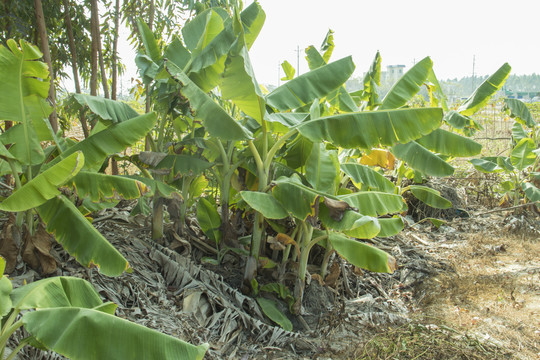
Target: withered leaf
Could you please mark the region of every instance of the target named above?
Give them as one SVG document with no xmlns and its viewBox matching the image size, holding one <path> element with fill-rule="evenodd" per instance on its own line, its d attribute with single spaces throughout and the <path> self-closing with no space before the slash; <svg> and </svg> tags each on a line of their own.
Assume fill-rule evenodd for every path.
<svg viewBox="0 0 540 360">
<path fill-rule="evenodd" d="M 324 202 L 327 207 L 329 211 L 329 214 L 332 219 L 336 221 L 340 221 L 344 218 L 344 214 L 347 210 L 351 209 L 351 207 L 347 202 L 340 200 L 336 200 L 325 197 L 324 198 Z"/>
<path fill-rule="evenodd" d="M 28 231 L 25 231 L 25 242 L 22 256 L 24 261 L 30 265 L 34 270 L 39 271 L 41 268 L 41 274 L 45 275 L 53 273 L 57 267 L 56 260 L 51 256 L 50 252 L 53 242 L 52 236 L 46 231 L 44 225 L 40 224 L 36 232 L 32 237 Z"/>
<path fill-rule="evenodd" d="M 334 262 L 330 268 L 329 273 L 326 277 L 325 280 L 325 284 L 330 287 L 335 287 L 337 283 L 337 281 L 341 273 L 341 269 L 339 264 L 337 263 L 339 262 Z"/>
<path fill-rule="evenodd" d="M 11 213 L 7 222 L 4 224 L 1 235 L 0 251 L 0 255 L 6 260 L 6 266 L 5 271 L 8 275 L 14 270 L 17 262 L 17 258 L 19 245 L 21 241 L 21 236 L 19 228 L 15 224 L 15 220 L 16 218 L 14 213 Z"/>
</svg>

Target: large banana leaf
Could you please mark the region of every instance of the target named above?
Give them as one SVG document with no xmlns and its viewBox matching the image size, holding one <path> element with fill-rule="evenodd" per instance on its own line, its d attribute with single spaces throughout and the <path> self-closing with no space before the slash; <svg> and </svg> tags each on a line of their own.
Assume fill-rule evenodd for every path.
<svg viewBox="0 0 540 360">
<path fill-rule="evenodd" d="M 441 177 L 452 175 L 455 169 L 449 164 L 438 156 L 431 152 L 421 145 L 414 141 L 404 144 L 398 144 L 392 147 L 391 152 L 398 158 L 405 162 L 409 166 L 416 170 L 418 170 L 430 176 Z"/>
<path fill-rule="evenodd" d="M 531 183 L 527 182 L 522 182 L 521 187 L 524 192 L 526 196 L 531 202 L 535 202 L 540 201 L 540 190 L 536 186 Z"/>
<path fill-rule="evenodd" d="M 410 189 L 413 195 L 419 200 L 434 208 L 442 209 L 446 209 L 452 207 L 452 203 L 448 200 L 441 196 L 439 191 L 430 188 L 425 186 L 415 185 L 411 185 Z"/>
<path fill-rule="evenodd" d="M 535 163 L 536 159 L 536 155 L 532 152 L 536 149 L 534 140 L 530 138 L 524 138 L 518 142 L 518 143 L 513 149 L 511 153 L 510 160 L 513 166 L 515 166 L 518 170 L 522 170 L 531 165 Z"/>
<path fill-rule="evenodd" d="M 368 239 L 377 236 L 381 229 L 378 219 L 374 217 L 362 215 L 355 211 L 349 210 L 344 212 L 341 218 L 336 217 L 336 215 L 331 213 L 329 208 L 325 204 L 321 204 L 319 215 L 320 219 L 326 228 L 344 232 L 348 235 L 351 236 L 364 239 Z"/>
<path fill-rule="evenodd" d="M 157 119 L 155 113 L 148 113 L 111 126 L 95 134 L 72 146 L 65 151 L 56 159 L 51 162 L 49 166 L 77 151 L 82 151 L 85 157 L 85 170 L 98 170 L 108 156 L 121 151 L 132 145 L 147 134 L 154 126 Z"/>
<path fill-rule="evenodd" d="M 217 243 L 221 240 L 222 236 L 222 232 L 220 230 L 221 224 L 221 218 L 218 212 L 217 213 L 216 205 L 211 202 L 207 199 L 201 197 L 197 204 L 197 219 L 201 229 L 207 237 Z"/>
<path fill-rule="evenodd" d="M 272 189 L 272 194 L 279 203 L 290 213 L 295 217 L 302 220 L 305 220 L 309 218 L 317 218 L 319 207 L 320 194 L 306 186 L 302 184 L 300 179 L 295 176 L 289 177 L 291 178 L 282 177 L 275 181 L 277 185 Z"/>
<path fill-rule="evenodd" d="M 13 307 L 20 310 L 62 307 L 71 307 L 94 308 L 103 304 L 99 295 L 90 283 L 83 279 L 71 277 L 58 276 L 40 280 L 24 285 L 12 291 L 11 298 L 13 303 Z"/>
<path fill-rule="evenodd" d="M 324 193 L 335 194 L 339 180 L 339 162 L 336 150 L 326 150 L 325 144 L 319 143 L 314 143 L 310 154 L 305 165 L 305 174 L 306 178 L 313 188 Z"/>
<path fill-rule="evenodd" d="M 451 126 L 456 129 L 464 129 L 465 127 L 469 127 L 474 126 L 474 120 L 470 118 L 467 116 L 465 116 L 454 110 L 452 110 L 446 114 L 444 118 L 444 122 L 445 121 Z"/>
<path fill-rule="evenodd" d="M 191 54 L 189 52 L 184 46 L 180 40 L 175 36 L 170 44 L 166 48 L 164 52 L 164 58 L 168 59 L 168 61 L 171 61 L 180 68 L 184 69 L 186 65 L 190 62 L 191 58 Z"/>
<path fill-rule="evenodd" d="M 365 149 L 370 149 L 380 144 L 390 146 L 399 142 L 406 143 L 426 135 L 440 126 L 443 114 L 441 108 L 418 108 L 414 109 L 402 109 L 351 113 L 325 117 L 304 122 L 297 127 L 301 134 L 314 142 L 328 141 L 337 146 L 348 148 L 359 147 Z"/>
<path fill-rule="evenodd" d="M 510 74 L 511 68 L 509 64 L 505 63 L 493 74 L 484 81 L 462 105 L 458 108 L 458 112 L 465 116 L 470 116 L 474 114 L 488 102 L 492 95 L 494 95 L 503 85 Z"/>
<path fill-rule="evenodd" d="M 137 23 L 138 31 L 141 37 L 146 53 L 151 59 L 153 62 L 158 63 L 161 59 L 161 53 L 157 42 L 152 32 L 146 23 L 144 23 L 141 19 L 137 19 Z"/>
<path fill-rule="evenodd" d="M 210 135 L 225 140 L 247 140 L 252 138 L 252 133 L 237 122 L 220 106 L 201 90 L 198 86 L 194 84 L 184 72 L 171 62 L 166 62 L 166 67 L 172 77 L 181 83 L 182 87 L 181 91 L 183 95 L 187 97 L 190 102 L 191 107 L 195 110 L 195 117 L 201 119 L 206 129 Z"/>
<path fill-rule="evenodd" d="M 48 200 L 60 194 L 59 187 L 67 182 L 80 171 L 84 164 L 84 155 L 80 152 L 76 152 L 66 158 L 37 176 L 29 182 L 25 184 L 0 204 L 0 210 L 13 212 L 24 211 L 31 209 L 43 204 Z"/>
<path fill-rule="evenodd" d="M 243 27 L 238 13 L 235 10 L 235 15 L 233 21 L 235 25 L 233 26 L 237 39 L 228 54 L 223 74 L 222 74 L 220 87 L 223 98 L 227 100 L 231 100 L 246 114 L 254 118 L 261 124 L 265 113 L 265 100 L 254 74 L 245 40 Z"/>
<path fill-rule="evenodd" d="M 350 77 L 355 68 L 351 57 L 347 57 L 323 66 L 295 78 L 282 85 L 273 91 L 267 96 L 266 100 L 269 105 L 281 111 L 285 111 L 298 108 L 308 104 L 317 98 L 321 99 L 344 84 L 346 80 Z"/>
<path fill-rule="evenodd" d="M 167 155 L 154 167 L 157 169 L 171 169 L 171 174 L 176 177 L 180 175 L 183 176 L 195 176 L 200 174 L 209 168 L 213 166 L 213 164 L 203 159 L 194 156 L 184 155 Z"/>
<path fill-rule="evenodd" d="M 526 105 L 521 101 L 517 99 L 511 99 L 507 98 L 503 101 L 505 101 L 505 108 L 509 110 L 510 116 L 514 118 L 517 122 L 530 128 L 534 127 L 537 124 Z"/>
<path fill-rule="evenodd" d="M 370 271 L 392 273 L 396 268 L 396 262 L 394 258 L 387 253 L 374 247 L 349 238 L 345 236 L 335 233 L 331 233 L 329 239 L 335 250 L 343 257 L 352 264 L 356 266 Z"/>
<path fill-rule="evenodd" d="M 380 218 L 378 219 L 381 229 L 377 236 L 380 237 L 389 237 L 398 234 L 404 227 L 404 223 L 401 216 L 397 215 L 391 218 Z"/>
<path fill-rule="evenodd" d="M 40 61 L 35 61 L 43 56 L 37 48 L 23 40 L 20 41 L 20 49 L 15 41 L 10 39 L 7 43 L 9 49 L 0 44 L 0 77 L 2 81 L 0 88 L 0 120 L 20 122 L 19 126 L 14 127 L 9 131 L 11 138 L 5 139 L 9 134 L 3 134 L 2 139 L 3 144 L 15 144 L 9 151 L 16 156 L 19 162 L 25 165 L 33 165 L 41 163 L 45 157 L 39 143 L 38 132 L 46 134 L 48 131 L 42 119 L 46 118 L 52 110 L 46 100 L 49 89 L 49 75 L 47 65 Z M 38 129 L 41 124 L 41 130 Z"/>
<path fill-rule="evenodd" d="M 68 308 L 64 307 L 39 310 L 25 314 L 22 319 L 24 328 L 42 344 L 48 348 L 71 359 L 100 360 L 135 359 L 203 359 L 207 346 L 205 345 L 195 346 L 173 337 L 94 309 L 76 308 Z"/>
<path fill-rule="evenodd" d="M 404 105 L 416 95 L 428 77 L 430 71 L 432 70 L 433 65 L 432 61 L 428 56 L 417 63 L 398 80 L 393 86 L 383 100 L 380 109 L 397 109 Z"/>
<path fill-rule="evenodd" d="M 288 217 L 288 213 L 285 209 L 272 195 L 265 193 L 253 191 L 243 191 L 239 193 L 242 198 L 250 207 L 259 212 L 266 218 L 271 219 L 280 219 Z"/>
<path fill-rule="evenodd" d="M 479 171 L 485 173 L 502 172 L 503 168 L 499 167 L 499 166 L 497 162 L 497 158 L 482 158 L 478 159 L 472 159 L 468 161 Z"/>
<path fill-rule="evenodd" d="M 0 317 L 2 318 L 10 312 L 12 308 L 12 301 L 10 295 L 13 289 L 12 284 L 8 277 L 3 275 L 6 267 L 6 262 L 4 258 L 0 256 Z"/>
<path fill-rule="evenodd" d="M 197 54 L 211 42 L 224 28 L 224 20 L 228 16 L 221 11 L 215 11 L 218 9 L 207 9 L 186 23 L 182 28 L 182 33 L 185 44 L 189 51 Z"/>
<path fill-rule="evenodd" d="M 126 270 L 130 271 L 129 265 L 127 261 L 91 224 L 68 199 L 63 196 L 58 196 L 49 200 L 38 208 L 39 215 L 47 225 L 47 231 L 54 234 L 57 241 L 80 263 L 85 266 L 97 266 L 102 274 L 109 276 L 117 276 L 122 274 Z"/>
<path fill-rule="evenodd" d="M 444 155 L 456 157 L 462 157 L 473 156 L 479 154 L 483 146 L 473 140 L 439 128 L 428 134 L 416 140 L 417 143 L 434 152 Z"/>
<path fill-rule="evenodd" d="M 341 164 L 341 170 L 351 178 L 353 182 L 362 184 L 366 186 L 370 189 L 389 193 L 393 193 L 395 189 L 395 185 L 381 174 L 369 167 L 364 165 L 351 163 Z"/>
<path fill-rule="evenodd" d="M 84 198 L 88 197 L 92 202 L 102 202 L 116 200 L 127 200 L 139 198 L 151 190 L 145 184 L 136 180 L 124 177 L 110 175 L 85 171 L 81 171 L 73 178 L 72 183 L 79 197 Z"/>
<path fill-rule="evenodd" d="M 117 123 L 125 121 L 140 115 L 137 112 L 125 103 L 104 98 L 85 94 L 73 94 L 72 96 L 74 100 L 82 106 L 88 106 L 90 110 L 104 121 L 110 123 Z"/>
<path fill-rule="evenodd" d="M 399 212 L 403 207 L 403 200 L 401 196 L 396 194 L 391 194 L 383 192 L 369 191 L 364 192 L 358 192 L 346 195 L 342 195 L 338 196 L 339 199 L 348 203 L 352 207 L 357 209 L 360 214 L 371 216 L 383 215 Z"/>
</svg>

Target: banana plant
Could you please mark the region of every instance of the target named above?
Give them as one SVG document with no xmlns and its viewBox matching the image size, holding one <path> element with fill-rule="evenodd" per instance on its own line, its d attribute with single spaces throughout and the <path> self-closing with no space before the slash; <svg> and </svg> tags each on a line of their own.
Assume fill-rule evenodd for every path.
<svg viewBox="0 0 540 360">
<path fill-rule="evenodd" d="M 52 132 L 48 123 L 47 116 L 51 109 L 46 100 L 48 71 L 46 64 L 36 60 L 42 56 L 38 49 L 23 40 L 18 46 L 14 40 L 8 40 L 8 48 L 0 45 L 0 75 L 7 81 L 0 91 L 1 102 L 0 119 L 15 122 L 14 126 L 0 136 L 0 160 L 8 164 L 16 185 L 16 190 L 0 204 L 0 209 L 17 213 L 17 226 L 22 230 L 23 221 L 30 236 L 34 233 L 34 216 L 36 212 L 45 224 L 47 231 L 54 234 L 58 242 L 84 266 L 97 266 L 105 275 L 116 276 L 130 269 L 127 261 L 89 222 L 68 196 L 73 193 L 81 199 L 88 198 L 96 203 L 105 200 L 134 199 L 148 191 L 141 182 L 96 173 L 108 156 L 132 145 L 149 131 L 155 125 L 155 116 L 151 114 L 140 116 L 134 112 L 113 112 L 113 124 L 78 143 L 71 143 Z M 55 145 L 42 149 L 42 141 L 52 141 Z"/>
<path fill-rule="evenodd" d="M 0 316 L 2 320 L 2 327 L 0 331 L 0 356 L 3 360 L 7 342 L 17 329 L 24 328 L 29 335 L 20 341 L 17 347 L 7 354 L 6 360 L 14 359 L 27 344 L 45 350 L 51 350 L 73 359 L 123 359 L 127 358 L 192 359 L 202 359 L 208 347 L 207 344 L 195 346 L 176 338 L 114 316 L 117 305 L 111 302 L 103 303 L 99 295 L 88 281 L 73 277 L 55 277 L 39 280 L 14 289 L 8 277 L 3 275 L 6 264 L 4 259 L 0 256 Z"/>
<path fill-rule="evenodd" d="M 505 99 L 505 109 L 515 121 L 512 130 L 512 134 L 514 145 L 510 152 L 509 156 L 485 157 L 469 160 L 478 171 L 486 173 L 505 173 L 509 179 L 501 183 L 502 192 L 509 195 L 513 199 L 514 205 L 518 205 L 522 192 L 529 201 L 534 202 L 540 201 L 540 191 L 537 186 L 539 175 L 537 170 L 540 159 L 539 140 L 539 128 L 537 122 L 533 117 L 527 107 L 522 101 L 515 99 Z"/>
</svg>

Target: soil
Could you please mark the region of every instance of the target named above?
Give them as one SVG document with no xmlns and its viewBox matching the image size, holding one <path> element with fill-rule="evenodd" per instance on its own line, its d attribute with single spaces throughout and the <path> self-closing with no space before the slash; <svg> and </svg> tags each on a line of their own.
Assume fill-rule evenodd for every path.
<svg viewBox="0 0 540 360">
<path fill-rule="evenodd" d="M 304 298 L 302 317 L 291 316 L 284 301 L 281 309 L 289 316 L 295 328 L 290 333 L 276 326 L 263 314 L 255 300 L 239 291 L 241 272 L 244 257 L 229 253 L 218 267 L 205 262 L 203 256 L 214 256 L 204 252 L 203 240 L 194 220 L 188 223 L 188 237 L 170 237 L 160 244 L 152 242 L 145 219 L 128 217 L 128 209 L 110 209 L 95 225 L 129 261 L 134 271 L 116 278 L 103 277 L 96 269 L 84 269 L 56 245 L 53 250 L 59 266 L 55 274 L 77 276 L 89 280 L 104 298 L 119 304 L 117 315 L 195 344 L 210 343 L 206 359 L 524 359 L 540 359 L 540 216 L 525 208 L 492 212 L 478 204 L 462 202 L 459 207 L 466 210 L 467 217 L 452 216 L 439 229 L 426 221 L 415 223 L 413 219 L 400 234 L 391 238 L 370 240 L 372 244 L 392 254 L 400 267 L 392 274 L 377 274 L 357 269 L 336 256 L 332 258 L 329 268 L 333 278 L 327 277 L 325 283 L 315 275 L 309 277 Z M 14 286 L 40 279 L 39 273 L 19 264 L 12 275 Z M 27 348 L 20 357 L 26 359 L 60 359 L 59 355 Z"/>
</svg>

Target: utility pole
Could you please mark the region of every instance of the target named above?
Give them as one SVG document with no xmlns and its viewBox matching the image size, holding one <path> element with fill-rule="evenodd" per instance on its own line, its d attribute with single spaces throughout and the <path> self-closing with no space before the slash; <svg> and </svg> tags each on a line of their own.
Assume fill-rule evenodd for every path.
<svg viewBox="0 0 540 360">
<path fill-rule="evenodd" d="M 475 55 L 473 55 L 473 59 L 472 76 L 472 87 L 471 94 L 474 91 L 475 87 Z"/>
<path fill-rule="evenodd" d="M 299 57 L 300 51 L 299 47 L 297 44 L 297 49 L 295 50 L 297 53 L 297 76 L 301 75 L 300 74 L 299 61 L 300 55 Z"/>
</svg>

